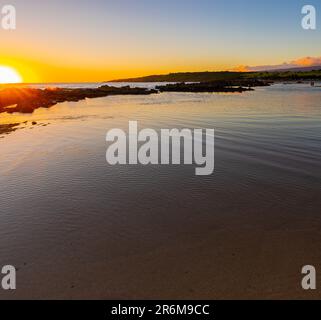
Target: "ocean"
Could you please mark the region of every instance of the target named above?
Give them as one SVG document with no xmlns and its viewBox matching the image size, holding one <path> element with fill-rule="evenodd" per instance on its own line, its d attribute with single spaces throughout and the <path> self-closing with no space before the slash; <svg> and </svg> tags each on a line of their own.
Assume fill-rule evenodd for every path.
<svg viewBox="0 0 321 320">
<path fill-rule="evenodd" d="M 321 89 L 304 84 L 276 84 L 240 94 L 164 93 L 145 96 L 113 96 L 74 102 L 65 102 L 47 109 L 38 109 L 32 114 L 0 114 L 0 124 L 20 123 L 18 130 L 0 136 L 0 254 L 2 265 L 7 263 L 18 267 L 18 284 L 15 298 L 152 298 L 157 299 L 192 298 L 299 298 L 305 293 L 300 289 L 301 267 L 307 264 L 321 266 L 320 242 L 321 238 Z M 127 129 L 130 120 L 138 122 L 139 128 L 151 128 L 158 131 L 164 128 L 209 128 L 215 130 L 215 170 L 211 176 L 194 176 L 194 165 L 127 165 L 111 166 L 106 161 L 106 132 L 113 128 Z M 11 297 L 8 293 L 1 291 L 0 297 Z M 156 84 L 140 84 L 152 88 Z M 63 87 L 78 87 L 79 83 Z"/>
</svg>

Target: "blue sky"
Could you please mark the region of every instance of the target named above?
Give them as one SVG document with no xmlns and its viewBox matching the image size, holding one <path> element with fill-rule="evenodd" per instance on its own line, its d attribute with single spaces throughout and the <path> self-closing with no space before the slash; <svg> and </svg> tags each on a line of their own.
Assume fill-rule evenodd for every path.
<svg viewBox="0 0 321 320">
<path fill-rule="evenodd" d="M 303 57 L 321 57 L 321 1 L 284 0 L 280 1 L 228 0 L 103 0 L 57 0 L 53 1 L 31 0 L 6 0 L 17 6 L 17 30 L 9 34 L 0 30 L 0 38 L 7 44 L 0 54 L 7 56 L 11 54 L 17 59 L 23 59 L 51 68 L 51 74 L 54 68 L 64 70 L 68 69 L 81 71 L 96 70 L 97 78 L 109 73 L 111 77 L 118 75 L 137 75 L 155 73 L 164 73 L 172 71 L 193 71 L 230 69 L 240 65 L 250 66 L 265 65 L 275 65 L 296 60 Z M 306 4 L 316 5 L 318 16 L 318 28 L 314 32 L 301 29 L 301 7 Z"/>
</svg>

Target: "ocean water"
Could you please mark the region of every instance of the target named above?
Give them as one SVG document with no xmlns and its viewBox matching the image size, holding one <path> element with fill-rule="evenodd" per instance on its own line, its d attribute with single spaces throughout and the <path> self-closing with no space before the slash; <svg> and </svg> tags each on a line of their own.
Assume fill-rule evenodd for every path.
<svg viewBox="0 0 321 320">
<path fill-rule="evenodd" d="M 166 93 L 147 96 L 115 96 L 75 102 L 65 102 L 48 109 L 38 109 L 32 115 L 12 114 L 0 114 L 0 124 L 20 123 L 19 129 L 0 138 L 0 264 L 12 264 L 18 268 L 19 284 L 15 297 L 37 297 L 160 298 L 207 298 L 257 296 L 289 297 L 298 293 L 301 265 L 314 263 L 320 267 L 321 259 L 318 251 L 321 235 L 321 89 L 302 84 L 278 84 L 242 94 Z M 105 140 L 106 132 L 113 127 L 128 130 L 128 120 L 137 120 L 140 128 L 215 128 L 215 170 L 212 176 L 194 176 L 194 165 L 168 166 L 110 166 L 105 159 L 107 144 Z"/>
</svg>

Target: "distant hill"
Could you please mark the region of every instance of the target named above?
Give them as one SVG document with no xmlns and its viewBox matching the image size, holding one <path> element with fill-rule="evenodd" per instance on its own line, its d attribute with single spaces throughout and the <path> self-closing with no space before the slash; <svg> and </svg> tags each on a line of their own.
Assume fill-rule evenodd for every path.
<svg viewBox="0 0 321 320">
<path fill-rule="evenodd" d="M 184 73 L 172 73 L 165 75 L 152 75 L 143 77 L 133 78 L 121 79 L 110 81 L 113 82 L 203 82 L 219 80 L 226 80 L 240 78 L 244 76 L 244 73 L 238 72 L 188 72 Z"/>
<path fill-rule="evenodd" d="M 282 69 L 277 69 L 269 70 L 269 72 L 303 72 L 314 71 L 321 70 L 321 66 L 310 66 L 306 67 L 298 67 Z"/>
<path fill-rule="evenodd" d="M 288 81 L 311 80 L 321 80 L 321 66 L 311 66 L 313 67 L 291 68 L 287 69 L 253 72 L 196 72 L 176 73 L 172 73 L 165 75 L 152 75 L 143 77 L 122 79 L 114 80 L 109 82 L 184 82 L 201 82 L 222 81 L 246 79 L 258 79 L 276 81 Z"/>
</svg>

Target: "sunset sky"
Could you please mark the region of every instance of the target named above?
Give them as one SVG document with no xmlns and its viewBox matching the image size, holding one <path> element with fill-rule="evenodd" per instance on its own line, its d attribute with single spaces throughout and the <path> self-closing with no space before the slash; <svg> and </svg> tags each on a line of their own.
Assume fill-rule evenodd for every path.
<svg viewBox="0 0 321 320">
<path fill-rule="evenodd" d="M 231 70 L 239 66 L 279 65 L 285 62 L 291 64 L 321 64 L 321 34 L 321 1 L 277 0 L 264 1 L 246 0 L 116 0 L 57 0 L 53 1 L 33 0 L 0 0 L 0 8 L 5 4 L 14 4 L 17 10 L 17 30 L 7 31 L 0 28 L 0 66 L 9 66 L 18 70 L 25 82 L 39 82 L 102 81 L 118 78 L 183 71 L 200 71 Z M 304 4 L 314 4 L 319 12 L 317 31 L 306 31 L 301 28 L 301 9 Z M 314 57 L 309 61 L 303 57 Z"/>
</svg>

